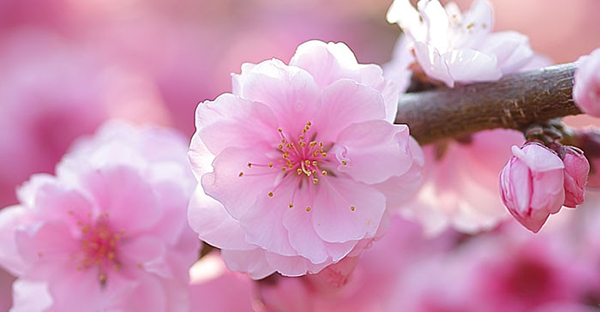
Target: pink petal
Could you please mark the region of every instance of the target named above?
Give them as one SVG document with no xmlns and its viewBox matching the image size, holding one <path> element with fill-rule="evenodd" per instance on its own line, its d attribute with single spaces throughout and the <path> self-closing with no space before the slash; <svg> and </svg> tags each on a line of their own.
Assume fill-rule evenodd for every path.
<svg viewBox="0 0 600 312">
<path fill-rule="evenodd" d="M 122 265 L 127 267 L 127 269 L 137 270 L 140 264 L 145 272 L 153 273 L 166 278 L 171 278 L 173 274 L 165 259 L 167 251 L 168 251 L 163 241 L 155 237 L 147 236 L 143 236 L 134 238 L 122 243 L 119 247 L 119 257 L 126 259 Z"/>
<path fill-rule="evenodd" d="M 340 79 L 348 78 L 375 89 L 381 92 L 383 96 L 386 109 L 386 121 L 393 122 L 396 115 L 398 100 L 401 92 L 396 84 L 391 81 L 384 79 L 382 70 L 378 65 L 370 64 L 359 64 L 350 48 L 343 43 L 326 43 L 317 40 L 313 40 L 304 43 L 299 46 L 296 51 L 290 62 L 290 66 L 297 66 L 306 70 L 312 75 L 318 85 L 322 89 Z"/>
<path fill-rule="evenodd" d="M 342 243 L 352 240 L 358 240 L 368 237 L 372 237 L 376 232 L 379 226 L 383 214 L 386 208 L 384 195 L 369 186 L 348 179 L 340 178 L 329 178 L 323 181 L 323 186 L 317 193 L 314 202 L 314 206 L 310 212 L 313 213 L 313 225 L 318 235 L 325 241 Z M 350 208 L 354 207 L 354 211 Z"/>
<path fill-rule="evenodd" d="M 22 279 L 18 279 L 13 284 L 13 305 L 11 308 L 11 312 L 22 312 L 41 311 L 45 311 L 52 306 L 52 298 L 46 283 L 42 282 L 36 282 Z"/>
<path fill-rule="evenodd" d="M 285 213 L 283 222 L 285 227 L 288 231 L 289 238 L 291 246 L 302 256 L 308 259 L 315 264 L 319 264 L 325 262 L 328 258 L 333 261 L 337 261 L 347 255 L 352 249 L 356 245 L 356 241 L 351 241 L 344 243 L 331 243 L 324 241 L 316 232 L 313 226 L 313 214 L 304 209 L 311 205 L 308 196 L 298 196 L 294 203 L 295 206 Z"/>
<path fill-rule="evenodd" d="M 512 146 L 512 151 L 514 156 L 517 157 L 527 165 L 532 170 L 538 172 L 542 172 L 554 170 L 559 169 L 563 169 L 564 165 L 561 159 L 553 152 L 546 148 L 538 148 L 537 146 L 533 147 L 532 145 L 527 145 L 521 149 L 516 146 Z"/>
<path fill-rule="evenodd" d="M 249 209 L 253 207 L 258 199 L 266 197 L 273 190 L 277 176 L 280 171 L 273 168 L 263 168 L 259 167 L 247 168 L 248 163 L 268 164 L 272 160 L 265 155 L 273 151 L 277 153 L 274 147 L 268 146 L 254 146 L 256 147 L 246 149 L 228 148 L 218 155 L 213 162 L 214 172 L 207 173 L 202 178 L 202 186 L 207 194 L 222 203 L 229 214 L 235 219 L 240 219 Z M 245 173 L 240 176 L 241 171 Z M 257 175 L 252 175 L 257 171 Z"/>
<path fill-rule="evenodd" d="M 256 65 L 248 72 L 243 72 L 239 79 L 240 90 L 239 93 L 240 97 L 249 100 L 263 103 L 270 107 L 286 132 L 297 131 L 303 128 L 305 124 L 314 114 L 318 100 L 319 90 L 311 75 L 304 70 L 293 66 L 288 66 L 276 59 L 273 59 Z"/>
<path fill-rule="evenodd" d="M 217 155 L 227 147 L 235 147 L 246 148 L 263 141 L 267 143 L 277 142 L 279 138 L 277 130 L 279 126 L 271 109 L 264 104 L 250 101 L 237 97 L 231 94 L 223 94 L 213 101 L 207 101 L 199 104 L 196 110 L 196 121 L 197 131 L 190 147 L 192 154 L 195 151 L 196 141 L 201 140 L 208 148 L 212 154 Z"/>
<path fill-rule="evenodd" d="M 275 191 L 273 197 L 268 196 L 265 192 L 261 195 L 255 203 L 239 220 L 240 226 L 244 231 L 246 235 L 246 242 L 257 245 L 268 251 L 287 256 L 292 256 L 297 255 L 297 251 L 291 247 L 288 232 L 283 223 L 284 214 L 288 212 L 291 195 L 286 192 Z M 279 188 L 285 190 L 295 186 L 295 182 L 288 181 Z"/>
<path fill-rule="evenodd" d="M 127 235 L 135 235 L 135 234 L 153 227 L 161 220 L 162 211 L 158 207 L 154 193 L 150 186 L 134 169 L 121 166 L 116 166 L 100 169 L 89 173 L 84 182 L 88 190 L 89 189 L 99 208 L 99 214 L 108 213 L 108 219 L 111 227 L 116 231 L 125 230 Z"/>
<path fill-rule="evenodd" d="M 501 78 L 502 74 L 498 66 L 498 62 L 495 56 L 486 54 L 475 50 L 467 49 L 461 49 L 459 50 L 453 50 L 443 55 L 444 62 L 447 64 L 449 73 L 454 80 L 454 81 L 466 83 L 484 81 L 495 81 Z"/>
<path fill-rule="evenodd" d="M 188 213 L 188 217 L 189 223 L 193 230 L 198 233 L 199 237 L 203 240 L 212 245 L 222 249 L 247 250 L 256 248 L 255 246 L 248 244 L 245 239 L 245 234 L 241 228 L 238 221 L 232 218 L 227 212 L 222 204 L 205 194 L 200 185 L 196 190 L 190 202 Z"/>
<path fill-rule="evenodd" d="M 445 60 L 437 49 L 432 46 L 427 45 L 421 42 L 414 42 L 414 51 L 416 59 L 420 66 L 426 74 L 427 76 L 443 82 L 449 87 L 454 87 L 454 80 L 447 65 Z"/>
<path fill-rule="evenodd" d="M 18 251 L 16 241 L 16 228 L 25 220 L 29 218 L 29 209 L 21 206 L 12 206 L 1 209 L 0 212 L 0 264 L 14 275 L 21 275 L 26 269 L 28 265 L 21 257 Z"/>
<path fill-rule="evenodd" d="M 338 169 L 349 174 L 355 180 L 369 184 L 373 184 L 382 182 L 394 176 L 399 176 L 405 173 L 412 165 L 412 157 L 408 148 L 408 142 L 409 134 L 408 127 L 404 125 L 393 125 L 385 121 L 379 120 L 374 120 L 361 123 L 356 123 L 349 126 L 341 132 L 335 143 L 345 148 L 346 153 L 345 157 L 349 160 L 347 166 L 340 165 Z"/>
<path fill-rule="evenodd" d="M 261 279 L 275 272 L 275 269 L 270 266 L 266 259 L 265 250 L 258 248 L 251 250 L 222 250 L 221 254 L 225 263 L 230 270 L 239 272 L 248 273 L 251 278 L 256 279 Z"/>
<path fill-rule="evenodd" d="M 318 112 L 314 119 L 313 123 L 319 134 L 319 140 L 326 142 L 333 142 L 339 133 L 350 124 L 360 122 L 376 119 L 380 120 L 385 118 L 385 107 L 381 93 L 373 89 L 357 83 L 351 80 L 343 79 L 330 85 L 323 90 L 321 101 Z"/>
<path fill-rule="evenodd" d="M 285 276 L 291 277 L 295 277 L 304 275 L 308 273 L 315 273 L 321 270 L 329 264 L 329 262 L 324 262 L 319 264 L 315 264 L 311 263 L 308 259 L 300 256 L 292 256 L 290 257 L 268 252 L 267 251 L 265 256 L 267 261 L 272 267 L 276 268 L 278 272 Z"/>
<path fill-rule="evenodd" d="M 65 222 L 57 221 L 50 221 L 48 222 L 39 222 L 18 227 L 15 234 L 15 239 L 19 253 L 25 262 L 34 263 L 38 262 L 41 263 L 47 262 L 53 259 L 62 259 L 66 258 L 73 253 L 80 251 L 79 241 L 75 240 L 71 231 Z"/>
</svg>

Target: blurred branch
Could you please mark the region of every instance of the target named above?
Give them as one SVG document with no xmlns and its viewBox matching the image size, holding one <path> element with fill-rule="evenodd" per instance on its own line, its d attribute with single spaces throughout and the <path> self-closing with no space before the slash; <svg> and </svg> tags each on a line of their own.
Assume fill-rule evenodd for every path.
<svg viewBox="0 0 600 312">
<path fill-rule="evenodd" d="M 532 71 L 507 75 L 498 81 L 465 85 L 451 89 L 446 88 L 420 92 L 403 94 L 399 102 L 396 123 L 405 123 L 409 125 L 411 133 L 421 145 L 429 144 L 442 139 L 459 137 L 484 130 L 499 128 L 522 130 L 532 123 L 544 121 L 554 118 L 583 113 L 575 105 L 572 98 L 573 76 L 576 66 L 573 62 L 544 68 Z"/>
</svg>

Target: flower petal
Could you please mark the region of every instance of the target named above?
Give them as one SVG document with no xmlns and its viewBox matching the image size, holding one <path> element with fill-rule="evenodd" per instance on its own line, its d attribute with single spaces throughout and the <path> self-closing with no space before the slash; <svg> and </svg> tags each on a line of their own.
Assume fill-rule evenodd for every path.
<svg viewBox="0 0 600 312">
<path fill-rule="evenodd" d="M 349 179 L 339 178 L 323 179 L 323 184 L 317 193 L 314 202 L 314 207 L 310 213 L 313 213 L 313 225 L 318 235 L 324 240 L 329 242 L 340 243 L 346 242 L 352 240 L 358 240 L 375 235 L 386 207 L 385 202 L 385 196 L 371 187 L 354 181 Z M 326 185 L 329 188 L 322 188 Z"/>
</svg>

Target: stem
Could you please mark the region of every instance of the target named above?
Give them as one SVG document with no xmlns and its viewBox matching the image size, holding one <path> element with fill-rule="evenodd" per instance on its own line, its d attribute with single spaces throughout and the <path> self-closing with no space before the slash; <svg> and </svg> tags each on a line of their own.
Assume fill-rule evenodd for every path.
<svg viewBox="0 0 600 312">
<path fill-rule="evenodd" d="M 532 123 L 545 121 L 554 118 L 583 113 L 575 105 L 572 97 L 573 75 L 576 68 L 575 63 L 568 63 L 526 72 L 507 75 L 495 82 L 475 83 L 450 89 L 446 88 L 414 93 L 404 94 L 399 101 L 396 122 L 409 124 L 411 134 L 422 146 L 447 138 L 455 138 L 471 134 L 479 131 L 500 128 L 522 130 Z"/>
</svg>

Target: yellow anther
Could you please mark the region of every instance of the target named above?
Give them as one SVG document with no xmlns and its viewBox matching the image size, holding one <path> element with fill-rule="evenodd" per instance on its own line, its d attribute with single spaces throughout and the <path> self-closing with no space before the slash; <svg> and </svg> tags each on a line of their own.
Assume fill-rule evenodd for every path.
<svg viewBox="0 0 600 312">
<path fill-rule="evenodd" d="M 311 126 L 312 124 L 311 120 L 310 122 L 309 120 L 307 123 L 307 126 Z"/>
<path fill-rule="evenodd" d="M 342 163 L 342 165 L 345 165 L 343 166 L 347 165 L 347 161 L 345 160 L 343 160 Z"/>
<path fill-rule="evenodd" d="M 288 165 L 288 168 L 292 169 L 294 167 L 290 162 Z"/>
<path fill-rule="evenodd" d="M 304 135 L 301 135 L 299 136 L 300 140 L 304 140 Z"/>
<path fill-rule="evenodd" d="M 241 172 L 237 175 L 240 177 L 242 177 L 244 173 L 242 172 Z"/>
<path fill-rule="evenodd" d="M 314 184 L 316 184 L 320 181 L 316 178 L 314 178 L 313 181 Z"/>
<path fill-rule="evenodd" d="M 317 144 L 317 142 L 313 141 L 312 142 L 311 141 L 309 145 L 312 147 L 316 146 Z"/>
<path fill-rule="evenodd" d="M 248 168 L 251 168 L 252 164 L 250 162 L 247 164 Z"/>
<path fill-rule="evenodd" d="M 278 131 L 281 132 L 282 132 L 282 128 L 278 128 Z"/>
<path fill-rule="evenodd" d="M 320 173 L 323 173 L 321 174 L 325 176 L 329 173 L 328 172 L 324 170 Z"/>
<path fill-rule="evenodd" d="M 318 164 L 318 162 L 317 161 L 313 161 L 312 164 L 313 166 L 317 166 Z"/>
<path fill-rule="evenodd" d="M 319 146 L 322 148 L 323 147 L 323 143 L 321 142 L 319 142 Z"/>
<path fill-rule="evenodd" d="M 286 140 L 285 139 L 281 139 L 281 143 L 286 143 Z"/>
<path fill-rule="evenodd" d="M 355 211 L 355 206 L 352 206 L 350 207 L 351 211 Z"/>
<path fill-rule="evenodd" d="M 324 151 L 321 155 L 323 156 L 321 157 L 326 157 L 327 155 L 326 151 L 325 153 Z"/>
<path fill-rule="evenodd" d="M 474 23 L 469 23 L 471 24 L 467 25 L 468 26 L 465 28 L 470 29 L 476 26 L 475 25 Z"/>
<path fill-rule="evenodd" d="M 312 164 L 311 163 L 310 160 L 305 160 L 305 164 L 308 165 Z"/>
<path fill-rule="evenodd" d="M 309 212 L 311 209 L 311 207 L 306 207 L 306 211 Z"/>
<path fill-rule="evenodd" d="M 293 208 L 293 203 L 289 203 L 289 208 Z"/>
<path fill-rule="evenodd" d="M 77 266 L 77 268 L 75 268 L 79 271 L 82 271 L 82 267 L 81 266 Z"/>
<path fill-rule="evenodd" d="M 105 283 L 106 282 L 106 278 L 107 278 L 105 274 L 100 274 L 99 277 L 99 279 L 101 283 Z"/>
<path fill-rule="evenodd" d="M 269 197 L 273 197 L 274 196 L 273 192 L 269 192 L 268 195 Z"/>
<path fill-rule="evenodd" d="M 300 175 L 301 175 L 303 171 L 301 170 L 303 169 L 298 168 L 297 170 L 297 174 Z"/>
<path fill-rule="evenodd" d="M 278 147 L 278 149 L 283 149 L 283 145 L 281 144 L 279 144 Z"/>
<path fill-rule="evenodd" d="M 281 170 L 282 171 L 286 171 L 286 167 L 282 167 Z"/>
<path fill-rule="evenodd" d="M 273 167 L 273 163 L 271 162 L 267 165 L 272 168 Z"/>
</svg>

